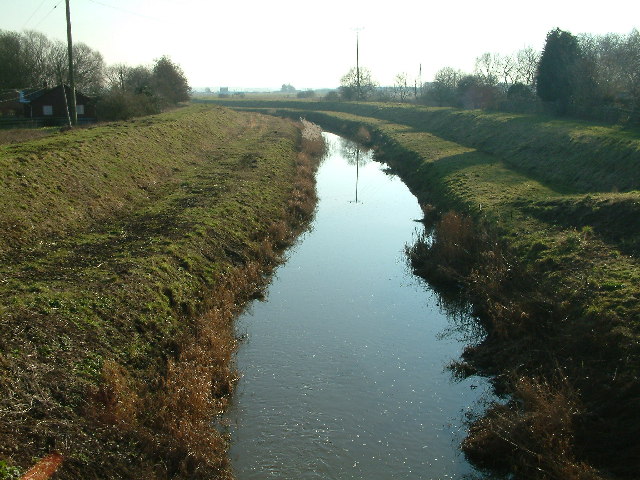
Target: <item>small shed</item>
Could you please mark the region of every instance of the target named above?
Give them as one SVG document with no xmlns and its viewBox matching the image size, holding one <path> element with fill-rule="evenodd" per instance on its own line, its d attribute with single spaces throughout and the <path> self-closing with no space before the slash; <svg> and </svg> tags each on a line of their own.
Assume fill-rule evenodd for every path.
<svg viewBox="0 0 640 480">
<path fill-rule="evenodd" d="M 20 97 L 20 101 L 23 105 L 24 112 L 24 116 L 30 118 L 38 118 L 46 120 L 50 119 L 52 123 L 57 123 L 56 120 L 67 118 L 67 102 L 71 102 L 71 88 L 67 85 L 59 85 L 52 88 L 32 91 L 26 90 L 22 91 Z M 76 110 L 79 123 L 88 123 L 96 120 L 96 116 L 95 105 L 91 98 L 76 90 Z"/>
</svg>

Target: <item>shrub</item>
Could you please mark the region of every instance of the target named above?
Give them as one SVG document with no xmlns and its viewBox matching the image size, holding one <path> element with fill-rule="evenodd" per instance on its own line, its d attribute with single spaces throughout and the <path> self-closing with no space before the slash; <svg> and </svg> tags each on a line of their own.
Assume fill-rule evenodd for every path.
<svg viewBox="0 0 640 480">
<path fill-rule="evenodd" d="M 103 96 L 98 102 L 96 107 L 98 116 L 100 120 L 125 120 L 136 117 L 160 113 L 161 109 L 157 98 L 153 96 L 142 94 L 122 93 L 113 91 Z"/>
</svg>

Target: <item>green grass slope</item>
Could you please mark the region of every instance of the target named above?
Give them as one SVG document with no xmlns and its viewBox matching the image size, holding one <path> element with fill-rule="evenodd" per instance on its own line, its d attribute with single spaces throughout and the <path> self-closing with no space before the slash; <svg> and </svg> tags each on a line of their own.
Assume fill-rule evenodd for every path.
<svg viewBox="0 0 640 480">
<path fill-rule="evenodd" d="M 212 418 L 223 410 L 236 378 L 230 361 L 235 344 L 231 320 L 247 299 L 259 292 L 271 267 L 279 260 L 277 250 L 288 243 L 314 210 L 313 166 L 310 155 L 300 153 L 301 133 L 292 122 L 252 113 L 237 113 L 223 108 L 199 106 L 152 117 L 67 132 L 1 147 L 0 222 L 0 453 L 0 478 L 10 478 L 53 450 L 63 454 L 64 462 L 58 478 L 228 478 L 225 436 L 212 427 Z"/>
</svg>

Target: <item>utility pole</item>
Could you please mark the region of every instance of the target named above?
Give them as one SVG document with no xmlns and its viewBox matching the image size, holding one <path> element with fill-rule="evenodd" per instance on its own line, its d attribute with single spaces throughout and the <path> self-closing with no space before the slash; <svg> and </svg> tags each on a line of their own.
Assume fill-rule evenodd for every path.
<svg viewBox="0 0 640 480">
<path fill-rule="evenodd" d="M 355 203 L 358 203 L 358 192 L 359 172 L 359 156 L 360 150 L 359 152 L 359 147 L 357 147 L 356 152 L 356 186 L 355 199 Z"/>
<path fill-rule="evenodd" d="M 62 82 L 62 74 L 61 67 L 58 67 L 58 75 L 61 80 L 62 89 L 63 93 L 67 122 L 69 128 L 72 128 L 72 122 L 70 114 L 69 105 L 69 100 L 66 93 L 66 90 L 64 82 Z"/>
<path fill-rule="evenodd" d="M 357 31 L 356 54 L 357 81 L 357 97 L 359 101 L 361 98 L 361 86 L 360 82 L 359 61 L 359 31 Z"/>
<path fill-rule="evenodd" d="M 67 30 L 69 74 L 69 81 L 71 94 L 70 105 L 70 113 L 72 124 L 77 126 L 77 119 L 76 96 L 73 62 L 72 41 L 72 36 L 70 14 L 70 0 L 66 0 L 66 12 Z M 63 89 L 65 88 L 63 83 Z"/>
<path fill-rule="evenodd" d="M 360 27 L 355 29 L 356 31 L 356 80 L 357 96 L 357 100 L 361 100 L 362 95 L 361 94 L 361 83 L 359 67 L 359 31 L 363 29 Z"/>
</svg>

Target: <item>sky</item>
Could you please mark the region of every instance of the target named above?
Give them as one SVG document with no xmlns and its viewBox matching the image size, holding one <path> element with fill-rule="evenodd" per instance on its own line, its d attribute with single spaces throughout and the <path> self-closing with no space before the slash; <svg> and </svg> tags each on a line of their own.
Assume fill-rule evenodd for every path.
<svg viewBox="0 0 640 480">
<path fill-rule="evenodd" d="M 156 58 L 167 55 L 182 68 L 191 86 L 198 89 L 228 87 L 232 90 L 263 88 L 278 90 L 286 83 L 300 90 L 338 87 L 342 76 L 356 65 L 356 35 L 359 39 L 359 64 L 371 71 L 373 79 L 381 85 L 393 85 L 396 74 L 405 73 L 412 84 L 422 70 L 421 81 L 430 81 L 439 69 L 449 66 L 472 73 L 476 58 L 486 52 L 510 55 L 527 46 L 541 52 L 548 32 L 557 27 L 575 34 L 629 33 L 634 28 L 640 29 L 640 0 L 541 0 L 530 2 L 508 0 L 444 0 L 429 2 L 422 0 L 326 0 L 319 2 L 292 0 L 239 0 L 226 2 L 207 0 L 70 0 L 73 41 L 85 43 L 102 54 L 107 64 L 151 65 Z M 0 29 L 12 31 L 37 30 L 54 39 L 66 40 L 65 0 L 0 0 Z"/>
</svg>

